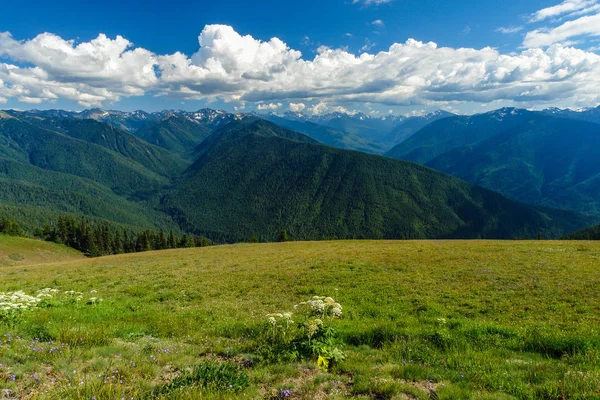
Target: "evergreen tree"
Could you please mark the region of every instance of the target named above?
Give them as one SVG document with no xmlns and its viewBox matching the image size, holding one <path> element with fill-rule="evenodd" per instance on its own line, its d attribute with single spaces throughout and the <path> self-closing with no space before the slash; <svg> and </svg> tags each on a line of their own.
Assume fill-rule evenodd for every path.
<svg viewBox="0 0 600 400">
<path fill-rule="evenodd" d="M 124 251 L 123 242 L 122 242 L 120 234 L 118 230 L 115 234 L 112 249 L 113 254 L 122 254 Z"/>
<path fill-rule="evenodd" d="M 158 250 L 167 249 L 168 247 L 167 239 L 166 238 L 163 230 L 161 229 L 159 232 L 159 234 L 157 240 L 157 248 Z"/>
<path fill-rule="evenodd" d="M 181 238 L 179 242 L 179 247 L 181 248 L 185 248 L 194 247 L 195 245 L 193 238 L 189 236 L 186 234 L 184 234 Z"/>
<path fill-rule="evenodd" d="M 289 241 L 289 238 L 286 230 L 282 229 L 280 229 L 280 230 L 277 237 L 277 241 L 280 242 L 284 242 Z"/>
<path fill-rule="evenodd" d="M 88 244 L 89 242 L 88 248 L 85 254 L 89 257 L 97 257 L 102 255 L 95 236 L 94 234 L 89 235 L 89 239 Z"/>
<path fill-rule="evenodd" d="M 111 239 L 111 234 L 108 225 L 105 224 L 101 226 L 101 234 L 102 250 L 103 248 L 102 254 L 104 255 L 113 253 L 112 252 L 112 248 L 113 242 Z"/>
<path fill-rule="evenodd" d="M 176 240 L 173 231 L 171 230 L 169 234 L 168 241 L 168 248 L 173 249 L 177 247 L 176 242 Z"/>
<path fill-rule="evenodd" d="M 135 252 L 133 251 L 135 250 L 130 240 L 128 232 L 124 228 L 123 233 L 123 248 L 125 253 Z"/>
</svg>

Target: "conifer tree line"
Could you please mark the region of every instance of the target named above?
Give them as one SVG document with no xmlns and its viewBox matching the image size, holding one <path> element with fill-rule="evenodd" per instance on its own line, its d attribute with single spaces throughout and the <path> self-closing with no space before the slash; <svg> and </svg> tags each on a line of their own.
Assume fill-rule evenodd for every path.
<svg viewBox="0 0 600 400">
<path fill-rule="evenodd" d="M 19 224 L 15 221 L 6 217 L 2 217 L 0 220 L 0 234 L 4 234 L 12 236 L 22 236 L 24 233 Z"/>
<path fill-rule="evenodd" d="M 159 231 L 147 230 L 135 233 L 126 229 L 111 229 L 107 223 L 95 223 L 85 218 L 78 219 L 70 216 L 60 216 L 55 223 L 45 225 L 41 231 L 34 235 L 45 240 L 64 244 L 80 251 L 89 257 L 94 257 L 117 254 L 179 248 L 200 247 L 212 245 L 211 241 L 206 238 L 184 234 L 180 236 L 176 235 L 172 231 L 165 233 L 162 229 Z"/>
</svg>

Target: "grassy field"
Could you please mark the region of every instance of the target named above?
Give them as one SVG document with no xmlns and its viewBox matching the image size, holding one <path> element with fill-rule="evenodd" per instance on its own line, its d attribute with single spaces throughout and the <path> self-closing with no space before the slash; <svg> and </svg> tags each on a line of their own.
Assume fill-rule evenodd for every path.
<svg viewBox="0 0 600 400">
<path fill-rule="evenodd" d="M 24 264 L 1 267 L 0 292 L 22 291 L 32 296 L 45 287 L 60 291 L 27 311 L 4 318 L 0 325 L 0 396 L 45 399 L 259 398 L 500 399 L 600 399 L 600 242 L 520 241 L 341 241 L 270 244 L 247 244 L 123 255 L 92 259 L 78 259 L 34 265 Z M 343 308 L 343 318 L 332 322 L 336 330 L 335 345 L 345 353 L 345 360 L 318 369 L 316 356 L 292 357 L 285 347 L 298 342 L 275 339 L 266 314 L 292 312 L 297 324 L 303 320 L 293 306 L 316 295 L 333 297 Z"/>
<path fill-rule="evenodd" d="M 47 242 L 25 238 L 0 235 L 0 268 L 8 266 L 23 265 L 30 265 L 44 263 L 55 262 L 79 259 L 85 259 L 79 252 L 68 247 Z"/>
</svg>

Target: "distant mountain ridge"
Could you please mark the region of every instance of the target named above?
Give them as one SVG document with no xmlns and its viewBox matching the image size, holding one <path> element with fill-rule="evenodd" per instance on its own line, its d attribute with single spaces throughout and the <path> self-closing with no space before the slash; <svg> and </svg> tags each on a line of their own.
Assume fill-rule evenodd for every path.
<svg viewBox="0 0 600 400">
<path fill-rule="evenodd" d="M 521 201 L 587 213 L 600 214 L 600 165 L 597 161 L 600 156 L 600 125 L 579 119 L 557 117 L 546 112 L 535 112 L 511 108 L 507 108 L 468 117 L 460 116 L 440 120 L 428 125 L 413 136 L 386 154 L 391 157 L 420 163 Z"/>
<path fill-rule="evenodd" d="M 377 116 L 370 116 L 362 113 L 348 114 L 338 112 L 321 115 L 308 115 L 294 112 L 259 114 L 259 116 L 277 123 L 284 124 L 289 128 L 302 130 L 306 134 L 334 147 L 364 151 L 371 153 L 381 154 L 405 140 L 424 126 L 436 120 L 456 115 L 442 110 L 438 110 L 433 112 L 419 116 L 408 117 L 389 115 L 381 117 Z M 320 132 L 312 124 L 335 130 L 327 133 Z"/>
<path fill-rule="evenodd" d="M 578 110 L 565 109 L 555 108 L 549 108 L 542 111 L 543 113 L 554 116 L 573 119 L 596 123 L 600 123 L 600 106 L 594 108 L 586 108 Z"/>
</svg>

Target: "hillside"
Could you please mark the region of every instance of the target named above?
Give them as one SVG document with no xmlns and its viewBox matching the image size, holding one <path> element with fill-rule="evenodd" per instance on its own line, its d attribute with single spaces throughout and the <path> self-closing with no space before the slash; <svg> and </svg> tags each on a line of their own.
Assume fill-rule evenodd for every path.
<svg viewBox="0 0 600 400">
<path fill-rule="evenodd" d="M 0 154 L 16 161 L 33 165 L 43 169 L 75 175 L 84 178 L 92 179 L 120 193 L 133 193 L 142 188 L 148 188 L 157 187 L 168 182 L 167 179 L 126 157 L 96 144 L 73 138 L 61 133 L 34 126 L 18 119 L 0 119 Z"/>
<path fill-rule="evenodd" d="M 247 240 L 255 234 L 263 240 L 275 240 L 280 229 L 285 229 L 292 238 L 297 240 L 332 238 L 497 238 L 534 237 L 539 231 L 548 237 L 555 237 L 583 226 L 589 219 L 570 213 L 539 209 L 511 201 L 496 194 L 421 166 L 357 152 L 340 150 L 316 144 L 307 137 L 266 122 L 246 120 L 215 133 L 197 148 L 198 159 L 162 200 L 161 209 L 174 218 L 184 229 L 212 237 L 221 237 L 230 240 Z"/>
<path fill-rule="evenodd" d="M 210 135 L 213 131 L 212 127 L 200 121 L 178 115 L 172 115 L 160 121 L 160 122 L 148 124 L 135 132 L 136 136 L 150 143 L 168 150 L 184 157 L 189 157 L 195 147 Z"/>
<path fill-rule="evenodd" d="M 11 326 L 0 324 L 3 372 L 8 378 L 2 388 L 16 391 L 14 398 L 29 396 L 54 399 L 113 399 L 115 394 L 127 398 L 148 398 L 173 382 L 176 392 L 161 398 L 195 399 L 200 398 L 278 398 L 282 390 L 289 390 L 293 399 L 355 398 L 524 399 L 546 398 L 595 399 L 598 386 L 600 303 L 600 271 L 597 267 L 600 243 L 555 241 L 340 241 L 229 245 L 198 249 L 170 250 L 37 265 L 2 267 L 1 292 L 20 290 L 32 296 L 45 287 L 60 291 L 43 307 L 36 307 Z M 293 307 L 315 295 L 332 297 L 342 305 L 342 319 L 333 321 L 336 343 L 347 357 L 324 372 L 317 367 L 317 356 L 278 359 L 269 354 L 288 356 L 293 344 L 272 339 L 267 314 L 291 312 L 295 322 L 285 337 L 305 336 L 303 311 Z M 224 380 L 226 386 L 205 386 L 179 378 L 195 367 L 213 363 L 229 366 L 248 377 L 248 384 L 229 373 L 213 374 L 211 378 Z M 81 301 L 69 292 L 81 292 Z M 43 369 L 33 359 L 43 360 Z"/>
<path fill-rule="evenodd" d="M 170 182 L 168 176 L 174 173 L 180 173 L 187 163 L 178 157 L 112 127 L 92 120 L 74 120 L 54 119 L 37 121 L 36 125 L 45 124 L 48 128 L 33 125 L 16 117 L 0 118 L 0 180 L 2 187 L 0 198 L 4 215 L 14 217 L 30 232 L 62 213 L 94 217 L 137 228 L 151 228 L 178 229 L 170 218 L 156 211 L 145 201 Z"/>
<path fill-rule="evenodd" d="M 422 164 L 426 164 L 436 157 L 453 149 L 473 144 L 485 139 L 495 136 L 503 132 L 512 130 L 532 119 L 541 118 L 540 114 L 512 108 L 505 108 L 491 112 L 469 116 L 456 116 L 442 119 L 432 122 L 403 142 L 394 147 L 385 154 L 389 157 L 416 162 Z"/>
<path fill-rule="evenodd" d="M 591 226 L 569 234 L 562 238 L 564 239 L 569 240 L 600 240 L 600 224 L 595 226 Z"/>
<path fill-rule="evenodd" d="M 12 266 L 32 265 L 36 264 L 62 262 L 66 261 L 81 260 L 85 258 L 80 252 L 62 245 L 31 239 L 8 236 L 0 234 L 0 269 L 5 267 Z"/>
<path fill-rule="evenodd" d="M 190 164 L 178 156 L 124 131 L 116 128 L 111 125 L 91 119 L 57 118 L 44 119 L 36 118 L 20 119 L 26 122 L 46 130 L 60 133 L 76 139 L 101 146 L 137 163 L 142 166 L 164 177 L 171 177 L 179 174 Z"/>
<path fill-rule="evenodd" d="M 301 120 L 293 120 L 273 115 L 260 116 L 279 125 L 295 131 L 303 133 L 312 138 L 326 145 L 343 149 L 354 150 L 377 154 L 383 152 L 383 148 L 362 137 L 358 136 L 357 134 L 345 132 L 337 129 L 309 121 Z"/>
<path fill-rule="evenodd" d="M 55 220 L 58 213 L 66 213 L 81 214 L 117 222 L 121 224 L 142 228 L 155 228 L 166 227 L 175 228 L 175 224 L 166 216 L 154 210 L 147 205 L 133 201 L 118 195 L 106 187 L 92 180 L 58 172 L 45 170 L 31 165 L 6 159 L 0 157 L 0 184 L 3 188 L 0 192 L 0 205 L 12 207 L 10 211 L 0 211 L 0 215 L 4 214 L 9 215 L 16 212 L 16 208 L 27 210 L 24 214 L 32 214 L 32 208 L 38 210 L 40 214 L 52 215 L 51 219 Z M 50 218 L 38 215 L 39 224 L 29 218 L 19 215 L 18 221 L 30 232 L 48 222 Z"/>
<path fill-rule="evenodd" d="M 422 116 L 415 116 L 404 119 L 390 132 L 383 138 L 380 140 L 382 145 L 389 149 L 405 141 L 421 129 L 427 125 L 438 120 L 450 117 L 456 115 L 442 110 L 439 110 Z"/>
<path fill-rule="evenodd" d="M 557 208 L 573 210 L 578 212 L 600 214 L 600 166 L 597 162 L 600 155 L 600 125 L 582 121 L 548 116 L 544 114 L 513 110 L 500 121 L 498 113 L 469 117 L 457 117 L 439 121 L 425 128 L 408 141 L 388 154 L 423 163 L 428 166 L 521 201 Z M 420 141 L 419 146 L 410 148 Z"/>
</svg>

